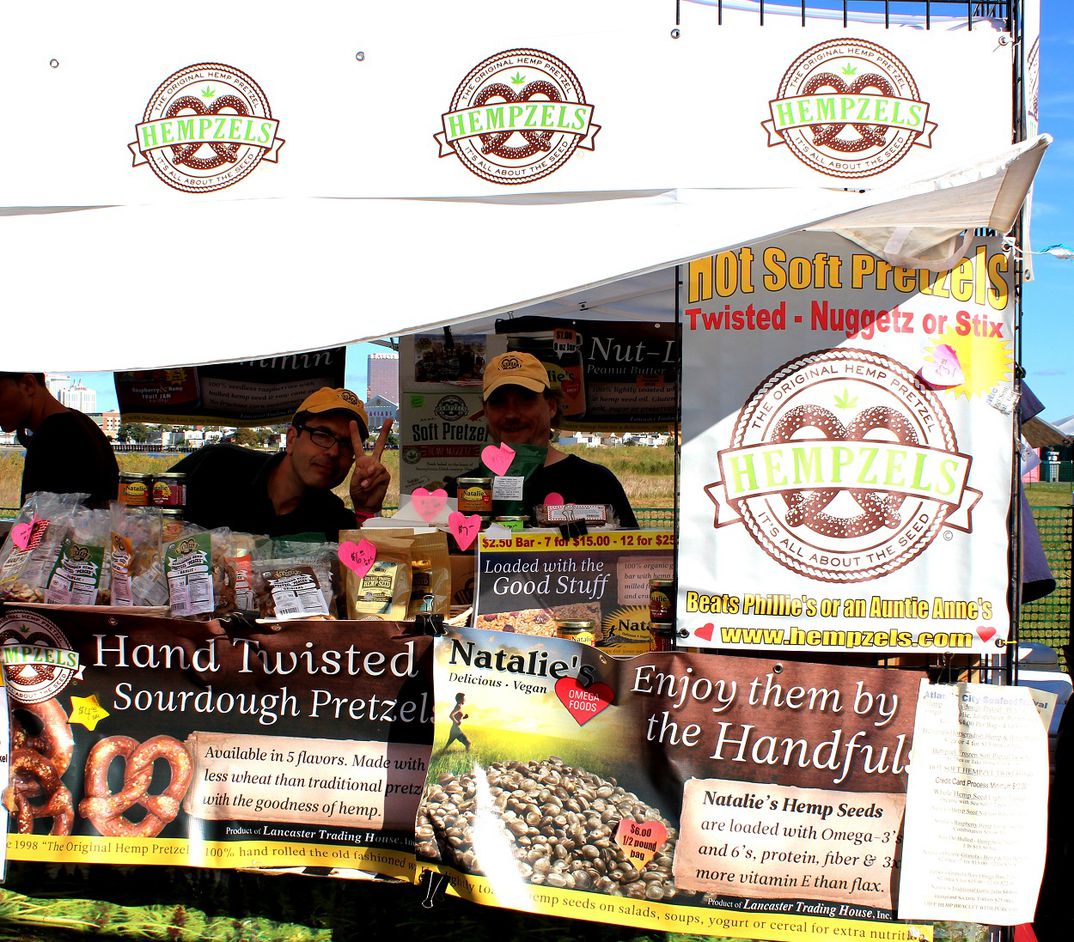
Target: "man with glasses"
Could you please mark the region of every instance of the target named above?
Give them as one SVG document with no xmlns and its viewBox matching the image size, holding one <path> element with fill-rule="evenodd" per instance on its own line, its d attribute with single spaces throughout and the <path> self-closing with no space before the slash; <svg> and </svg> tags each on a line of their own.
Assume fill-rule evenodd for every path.
<svg viewBox="0 0 1074 942">
<path fill-rule="evenodd" d="M 270 456 L 233 445 L 209 445 L 179 461 L 171 470 L 187 474 L 187 520 L 207 528 L 226 527 L 236 531 L 277 536 L 312 534 L 335 542 L 341 529 L 351 529 L 380 511 L 391 476 L 380 460 L 393 422 L 386 420 L 371 455 L 364 452 L 364 442 L 368 434 L 368 418 L 362 401 L 350 390 L 324 387 L 308 397 L 297 410 L 288 429 L 286 452 Z M 331 490 L 343 482 L 353 467 L 349 487 L 353 511 Z"/>
</svg>

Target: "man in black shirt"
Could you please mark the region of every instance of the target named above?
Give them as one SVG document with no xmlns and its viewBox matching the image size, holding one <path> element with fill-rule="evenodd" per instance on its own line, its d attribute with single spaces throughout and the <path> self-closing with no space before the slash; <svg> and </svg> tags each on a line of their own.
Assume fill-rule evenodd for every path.
<svg viewBox="0 0 1074 942">
<path fill-rule="evenodd" d="M 560 399 L 550 386 L 546 369 L 536 357 L 524 352 L 512 352 L 492 358 L 485 369 L 483 380 L 484 414 L 493 440 L 511 445 L 523 444 L 548 447 L 543 465 L 526 478 L 523 487 L 523 500 L 526 514 L 532 517 L 534 505 L 546 503 L 548 494 L 558 494 L 568 504 L 611 504 L 621 529 L 638 528 L 637 520 L 622 486 L 613 473 L 600 465 L 560 451 L 548 444 L 558 414 Z M 479 467 L 471 475 L 479 476 L 488 473 Z"/>
<path fill-rule="evenodd" d="M 61 493 L 89 493 L 89 506 L 104 507 L 118 495 L 118 466 L 111 444 L 98 426 L 86 414 L 62 405 L 46 388 L 44 373 L 22 373 L 0 372 L 0 426 L 7 432 L 17 432 L 19 442 L 26 448 L 20 499 L 24 503 L 28 494 L 38 491 Z"/>
<path fill-rule="evenodd" d="M 368 434 L 368 418 L 362 401 L 349 390 L 324 387 L 307 398 L 299 407 L 288 430 L 286 452 L 272 456 L 231 445 L 211 445 L 189 455 L 170 470 L 187 474 L 187 520 L 207 528 L 226 527 L 236 531 L 275 536 L 314 534 L 335 542 L 341 529 L 351 529 L 381 510 L 390 476 L 380 460 L 392 423 L 386 420 L 371 456 L 364 453 L 364 442 Z M 349 490 L 354 510 L 349 510 L 331 490 L 343 481 L 353 466 Z"/>
</svg>

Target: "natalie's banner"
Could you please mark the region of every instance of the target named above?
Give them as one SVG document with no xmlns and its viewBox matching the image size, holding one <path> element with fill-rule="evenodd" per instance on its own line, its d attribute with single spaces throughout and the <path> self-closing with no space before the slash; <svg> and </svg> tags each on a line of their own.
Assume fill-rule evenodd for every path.
<svg viewBox="0 0 1074 942">
<path fill-rule="evenodd" d="M 244 426 L 259 426 L 290 422 L 298 404 L 321 387 L 341 388 L 344 384 L 346 347 L 329 349 L 240 362 L 154 370 L 116 372 L 114 378 L 118 404 L 125 421 L 174 422 Z"/>
<path fill-rule="evenodd" d="M 432 726 L 430 640 L 398 637 L 398 625 L 368 623 L 357 633 L 353 624 L 329 621 L 291 623 L 281 632 L 250 630 L 229 634 L 221 623 L 166 619 L 139 614 L 8 607 L 0 617 L 0 651 L 12 714 L 12 785 L 4 799 L 13 809 L 8 847 L 11 860 L 182 865 L 225 869 L 318 866 L 409 879 L 413 876 L 413 821 L 426 770 Z"/>
<path fill-rule="evenodd" d="M 630 531 L 596 532 L 565 539 L 557 530 L 527 530 L 502 539 L 479 535 L 477 565 L 476 627 L 543 637 L 556 636 L 558 619 L 591 621 L 596 642 L 609 654 L 642 654 L 652 649 L 653 631 L 650 621 L 650 581 L 656 579 L 672 581 L 674 577 L 674 534 L 669 531 Z"/>
<path fill-rule="evenodd" d="M 392 6 L 328 3 L 316 18 L 283 4 L 239 4 L 229 17 L 213 21 L 210 47 L 200 18 L 177 19 L 171 9 L 118 0 L 110 8 L 112 20 L 136 19 L 153 44 L 139 45 L 84 3 L 15 5 L 5 27 L 23 40 L 0 63 L 7 85 L 34 89 L 5 103 L 7 121 L 29 140 L 51 142 L 44 148 L 7 147 L 0 151 L 0 205 L 65 207 L 269 198 L 449 197 L 721 187 L 878 186 L 922 180 L 1000 153 L 1011 142 L 1011 102 L 1015 45 L 992 18 L 932 17 L 931 29 L 851 21 L 766 9 L 762 28 L 756 11 L 724 9 L 717 21 L 705 4 L 678 7 L 641 0 L 548 0 L 537 17 L 529 7 L 474 0 L 463 31 L 450 4 L 411 0 L 404 31 Z M 198 292 L 198 267 L 228 265 L 228 243 L 243 233 L 212 232 L 183 258 L 166 253 L 159 268 L 160 293 L 181 292 L 195 304 L 213 304 Z M 550 264 L 556 245 L 528 246 L 524 232 L 498 232 L 472 246 L 476 264 Z M 266 293 L 274 291 L 272 269 L 235 271 L 249 283 L 249 311 L 221 311 L 221 316 L 255 317 Z M 151 318 L 154 297 L 132 299 Z M 54 35 L 59 21 L 70 39 L 59 49 Z M 713 86 L 720 87 L 719 115 L 712 114 Z M 680 136 L 681 146 L 667 147 L 668 129 Z M 56 115 L 64 115 L 62 143 L 56 136 Z"/>
<path fill-rule="evenodd" d="M 459 630 L 435 640 L 436 728 L 432 758 L 416 829 L 419 864 L 447 875 L 452 892 L 479 903 L 648 929 L 751 939 L 932 939 L 932 927 L 894 924 L 907 769 L 920 674 L 682 653 L 611 659 L 590 646 L 559 639 L 523 639 L 511 633 Z"/>
<path fill-rule="evenodd" d="M 698 646 L 812 650 L 992 652 L 1007 639 L 1008 512 L 1011 488 L 1014 396 L 1011 262 L 997 240 L 979 241 L 953 270 L 939 273 L 893 267 L 836 236 L 807 234 L 698 260 L 685 267 L 683 430 L 677 619 Z"/>
</svg>

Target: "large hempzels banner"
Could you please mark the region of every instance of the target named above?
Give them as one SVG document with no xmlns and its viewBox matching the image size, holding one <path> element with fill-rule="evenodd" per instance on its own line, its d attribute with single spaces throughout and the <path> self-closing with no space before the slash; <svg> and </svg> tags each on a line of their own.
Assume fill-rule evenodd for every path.
<svg viewBox="0 0 1074 942">
<path fill-rule="evenodd" d="M 887 652 L 995 652 L 1009 634 L 1007 513 L 1011 495 L 1014 400 L 1012 262 L 996 240 L 981 241 L 949 272 L 896 268 L 836 236 L 803 234 L 694 261 L 683 268 L 683 434 L 677 618 L 693 645 L 727 648 Z"/>
<path fill-rule="evenodd" d="M 454 892 L 477 903 L 658 930 L 779 940 L 861 937 L 889 940 L 931 937 L 931 926 L 893 925 L 905 789 L 920 674 L 703 654 L 661 653 L 616 660 L 589 646 L 560 639 L 523 638 L 507 632 L 461 629 L 435 641 L 436 729 L 429 775 L 416 826 L 419 867 L 442 872 Z"/>
<path fill-rule="evenodd" d="M 186 865 L 217 868 L 315 867 L 365 871 L 409 880 L 413 874 L 413 822 L 429 755 L 432 720 L 430 639 L 400 637 L 397 625 L 329 622 L 292 622 L 280 632 L 226 629 L 221 623 L 186 621 L 139 615 L 8 608 L 0 617 L 0 647 L 12 716 L 11 782 L 3 801 L 11 811 L 9 856 L 17 860 Z"/>
</svg>

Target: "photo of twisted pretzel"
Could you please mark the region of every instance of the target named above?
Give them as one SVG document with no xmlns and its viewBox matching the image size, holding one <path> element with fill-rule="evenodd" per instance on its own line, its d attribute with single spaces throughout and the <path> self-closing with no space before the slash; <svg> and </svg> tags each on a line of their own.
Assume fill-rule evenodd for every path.
<svg viewBox="0 0 1074 942">
<path fill-rule="evenodd" d="M 886 142 L 887 127 L 855 123 L 851 125 L 858 136 L 851 140 L 841 140 L 838 136 L 846 127 L 845 122 L 812 127 L 814 144 L 844 153 L 856 153 L 871 147 L 881 147 Z M 821 73 L 810 79 L 803 88 L 802 95 L 812 95 L 822 88 L 830 88 L 837 94 L 858 95 L 867 88 L 873 88 L 886 97 L 892 97 L 896 94 L 891 84 L 882 76 L 872 73 L 860 76 L 849 86 L 838 76 L 831 73 Z"/>
<path fill-rule="evenodd" d="M 172 162 L 177 166 L 184 165 L 197 170 L 210 170 L 228 163 L 236 162 L 238 155 L 239 144 L 209 142 L 209 146 L 217 156 L 210 158 L 201 158 L 194 156 L 202 145 L 199 141 L 191 144 L 170 146 L 173 154 Z M 238 116 L 248 116 L 248 111 L 244 102 L 236 96 L 226 95 L 218 98 L 208 110 L 197 97 L 185 95 L 173 102 L 166 112 L 166 117 L 171 118 L 178 116 L 181 111 L 188 109 L 200 116 L 217 115 L 223 108 L 232 108 Z"/>
<path fill-rule="evenodd" d="M 79 814 L 92 824 L 101 835 L 115 837 L 155 837 L 176 817 L 191 780 L 192 764 L 189 754 L 178 740 L 164 735 L 154 737 L 140 744 L 130 736 L 116 735 L 101 740 L 94 745 L 87 758 L 85 776 L 85 797 L 79 804 Z M 170 772 L 168 784 L 159 794 L 148 793 L 157 758 L 166 761 Z M 115 758 L 122 758 L 125 763 L 122 788 L 113 794 L 108 783 L 109 770 Z M 139 822 L 131 821 L 124 814 L 136 806 L 144 807 L 145 815 Z"/>
<path fill-rule="evenodd" d="M 66 835 L 71 833 L 74 814 L 71 793 L 60 780 L 70 765 L 73 749 L 73 738 L 66 711 L 55 699 L 32 704 L 16 704 L 12 717 L 12 749 L 9 774 L 10 784 L 3 794 L 3 804 L 11 814 L 15 815 L 18 833 L 33 834 L 35 818 L 52 818 L 49 834 Z M 24 724 L 22 713 L 33 715 L 41 725 L 40 731 L 33 735 Z"/>
<path fill-rule="evenodd" d="M 828 537 L 850 538 L 868 535 L 884 527 L 895 529 L 901 524 L 900 512 L 905 495 L 886 494 L 864 489 L 847 489 L 850 495 L 863 512 L 853 517 L 838 517 L 825 512 L 828 506 L 840 492 L 840 488 L 823 488 L 810 491 L 792 490 L 783 495 L 788 507 L 786 521 L 789 526 L 805 526 L 815 532 Z M 833 413 L 822 407 L 810 405 L 796 407 L 788 411 L 775 426 L 771 441 L 778 444 L 792 441 L 795 433 L 804 428 L 815 428 L 828 440 L 864 440 L 868 433 L 877 429 L 887 429 L 902 444 L 917 444 L 918 436 L 907 418 L 892 408 L 879 406 L 865 409 L 845 427 Z"/>
<path fill-rule="evenodd" d="M 482 145 L 482 153 L 486 155 L 496 155 L 505 159 L 520 160 L 531 156 L 540 151 L 550 150 L 553 132 L 525 130 L 517 131 L 528 144 L 523 147 L 504 146 L 506 141 L 514 131 L 508 130 L 479 135 Z M 487 103 L 491 98 L 500 97 L 508 104 L 528 101 L 535 95 L 544 94 L 549 102 L 558 102 L 562 100 L 558 89 L 549 82 L 541 80 L 527 83 L 517 95 L 510 87 L 502 83 L 494 83 L 483 89 L 474 100 L 474 107 L 479 107 Z"/>
</svg>

